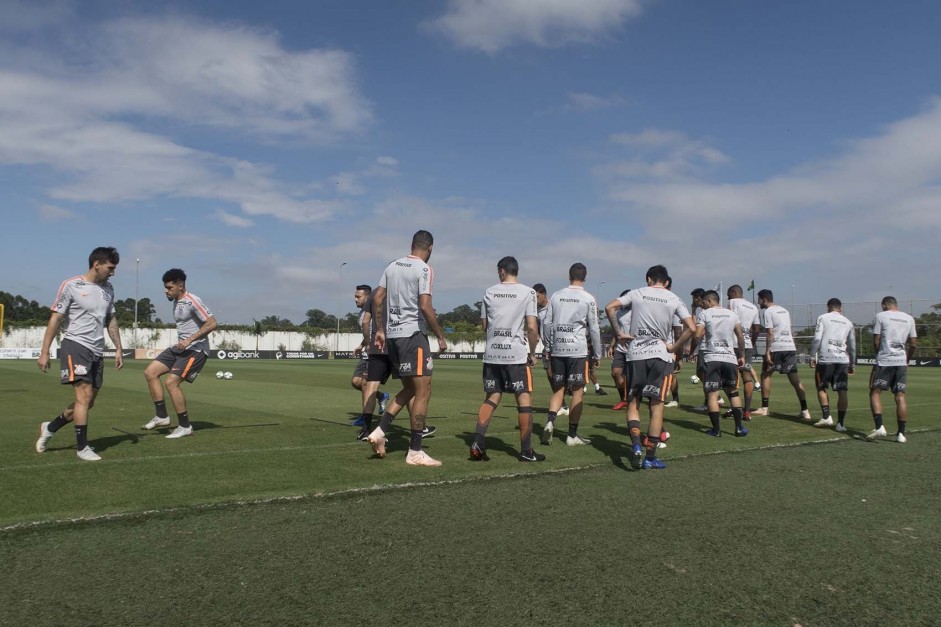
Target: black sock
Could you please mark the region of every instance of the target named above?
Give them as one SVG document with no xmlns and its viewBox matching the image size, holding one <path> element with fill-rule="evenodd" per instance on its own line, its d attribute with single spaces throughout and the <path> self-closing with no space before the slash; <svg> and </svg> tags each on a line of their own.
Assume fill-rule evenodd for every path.
<svg viewBox="0 0 941 627">
<path fill-rule="evenodd" d="M 381 417 L 379 423 L 379 427 L 384 433 L 388 433 L 390 427 L 393 420 L 393 416 L 388 412 L 384 412 Z"/>
<path fill-rule="evenodd" d="M 363 413 L 362 416 L 364 423 L 364 428 L 369 433 L 372 429 L 373 413 Z"/>
<path fill-rule="evenodd" d="M 641 424 L 639 420 L 629 420 L 628 423 L 629 433 L 632 445 L 637 445 L 641 444 Z"/>
<path fill-rule="evenodd" d="M 61 414 L 50 422 L 47 428 L 49 432 L 54 433 L 68 423 L 63 414 Z"/>
<path fill-rule="evenodd" d="M 484 435 L 485 434 L 478 432 L 474 434 L 473 443 L 477 445 L 482 448 L 486 447 L 485 446 L 485 442 Z"/>
<path fill-rule="evenodd" d="M 825 419 L 831 416 L 830 407 L 829 405 L 821 405 L 822 418 Z"/>
<path fill-rule="evenodd" d="M 838 423 L 843 426 L 844 422 L 845 416 L 847 412 L 846 410 L 839 410 L 838 413 Z"/>
<path fill-rule="evenodd" d="M 806 398 L 802 399 L 799 399 L 801 411 L 806 411 L 808 408 Z"/>
<path fill-rule="evenodd" d="M 168 413 L 165 401 L 161 399 L 161 401 L 154 401 L 155 415 L 160 418 L 168 418 Z"/>
<path fill-rule="evenodd" d="M 78 450 L 80 451 L 88 446 L 87 433 L 87 425 L 76 425 L 75 430 L 77 445 Z"/>
<path fill-rule="evenodd" d="M 876 429 L 882 428 L 883 426 L 883 417 L 881 413 L 873 415 Z"/>
<path fill-rule="evenodd" d="M 413 451 L 422 451 L 422 430 L 411 430 L 410 440 L 410 444 L 409 448 Z"/>
<path fill-rule="evenodd" d="M 573 438 L 577 436 L 577 433 L 578 423 L 571 423 L 570 421 L 568 428 L 568 437 L 572 437 Z"/>
<path fill-rule="evenodd" d="M 554 424 L 557 415 L 556 412 L 549 411 L 547 414 L 546 423 L 549 424 Z"/>
<path fill-rule="evenodd" d="M 673 392 L 672 393 L 672 400 L 678 402 L 679 400 L 679 394 L 678 390 Z"/>
<path fill-rule="evenodd" d="M 733 407 L 732 410 L 735 426 L 736 431 L 740 431 L 743 427 L 742 423 L 743 415 L 743 408 Z"/>
<path fill-rule="evenodd" d="M 190 427 L 189 416 L 188 418 L 188 413 L 189 412 L 185 411 L 178 414 L 178 418 L 179 426 L 187 428 Z"/>
<path fill-rule="evenodd" d="M 905 432 L 906 425 L 907 421 L 899 419 L 897 422 L 898 426 L 898 433 L 900 434 L 904 434 Z"/>
<path fill-rule="evenodd" d="M 764 408 L 768 408 L 769 406 L 769 397 L 764 397 L 763 395 L 762 400 L 762 407 Z"/>
<path fill-rule="evenodd" d="M 709 417 L 713 428 L 716 432 L 720 431 L 720 417 L 719 412 L 713 412 L 709 411 Z"/>
</svg>

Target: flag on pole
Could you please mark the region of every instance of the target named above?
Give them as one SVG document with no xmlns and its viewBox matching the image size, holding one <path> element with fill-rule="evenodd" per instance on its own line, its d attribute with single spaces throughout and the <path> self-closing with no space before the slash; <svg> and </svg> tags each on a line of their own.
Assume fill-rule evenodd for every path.
<svg viewBox="0 0 941 627">
<path fill-rule="evenodd" d="M 754 279 L 752 279 L 747 289 L 749 291 L 754 291 L 755 287 Z"/>
</svg>

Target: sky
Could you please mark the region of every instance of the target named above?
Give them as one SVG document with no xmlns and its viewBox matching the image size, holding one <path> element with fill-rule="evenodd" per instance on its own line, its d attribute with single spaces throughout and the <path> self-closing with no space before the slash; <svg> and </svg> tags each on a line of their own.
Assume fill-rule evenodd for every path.
<svg viewBox="0 0 941 627">
<path fill-rule="evenodd" d="M 627 288 L 642 286 L 648 266 L 666 264 L 678 293 L 736 283 L 771 289 L 780 304 L 873 301 L 887 295 L 941 302 L 937 247 L 941 233 L 941 3 L 933 1 L 569 0 L 301 0 L 73 1 L 0 0 L 0 289 L 48 304 L 61 281 L 84 271 L 94 246 L 116 246 L 123 258 L 112 281 L 118 298 L 149 297 L 168 320 L 160 276 L 173 266 L 188 272 L 188 288 L 207 303 L 222 323 L 243 323 L 272 314 L 301 323 L 308 309 L 350 313 L 356 283 L 377 284 L 386 263 L 409 252 L 410 236 L 419 228 L 433 232 L 434 303 L 439 312 L 479 300 L 505 254 L 519 259 L 521 282 L 562 289 L 572 262 L 588 265 L 587 287 L 603 305 Z"/>
</svg>

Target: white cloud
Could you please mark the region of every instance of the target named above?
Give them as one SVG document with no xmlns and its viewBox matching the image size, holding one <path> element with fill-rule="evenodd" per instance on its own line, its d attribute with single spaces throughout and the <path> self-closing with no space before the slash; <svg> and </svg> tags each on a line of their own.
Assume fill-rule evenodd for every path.
<svg viewBox="0 0 941 627">
<path fill-rule="evenodd" d="M 232 214 L 221 209 L 217 209 L 213 215 L 226 225 L 238 228 L 248 228 L 254 226 L 254 222 L 246 218 Z"/>
<path fill-rule="evenodd" d="M 75 218 L 77 216 L 73 211 L 49 204 L 43 204 L 38 207 L 37 210 L 42 220 L 46 222 L 57 222 L 63 220 Z"/>
<path fill-rule="evenodd" d="M 624 105 L 626 102 L 622 97 L 604 97 L 582 92 L 568 93 L 568 100 L 565 109 L 583 112 L 592 111 Z"/>
<path fill-rule="evenodd" d="M 641 0 L 449 0 L 446 12 L 441 16 L 425 23 L 426 27 L 445 36 L 458 46 L 494 54 L 505 48 L 519 44 L 530 44 L 545 47 L 559 46 L 570 43 L 589 43 L 594 42 L 620 28 L 624 22 L 641 14 L 645 2 Z"/>
<path fill-rule="evenodd" d="M 379 156 L 376 161 L 378 165 L 387 167 L 394 168 L 398 166 L 399 162 L 398 160 L 390 156 Z"/>
<path fill-rule="evenodd" d="M 720 151 L 708 145 L 706 141 L 693 139 L 678 131 L 649 128 L 637 133 L 620 133 L 612 135 L 609 139 L 609 143 L 619 149 L 626 149 L 630 154 L 629 158 L 613 160 L 596 169 L 596 173 L 608 180 L 615 179 L 627 179 L 632 182 L 649 179 L 665 181 L 670 180 L 684 180 L 692 176 L 700 175 L 716 166 L 729 162 L 729 158 Z"/>
</svg>

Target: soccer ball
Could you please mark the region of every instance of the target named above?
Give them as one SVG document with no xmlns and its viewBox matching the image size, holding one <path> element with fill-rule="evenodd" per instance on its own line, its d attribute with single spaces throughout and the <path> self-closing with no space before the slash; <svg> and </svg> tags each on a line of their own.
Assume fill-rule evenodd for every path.
<svg viewBox="0 0 941 627">
<path fill-rule="evenodd" d="M 660 442 L 666 443 L 671 437 L 669 432 L 664 430 L 660 434 L 659 438 Z"/>
<path fill-rule="evenodd" d="M 693 384 L 699 384 L 701 381 L 699 377 L 694 374 L 690 378 L 690 382 Z"/>
<path fill-rule="evenodd" d="M 233 377 L 234 376 L 232 372 L 226 371 L 223 376 L 225 380 L 231 380 Z"/>
<path fill-rule="evenodd" d="M 218 371 L 215 376 L 216 376 L 217 379 L 223 379 L 225 374 L 223 371 Z"/>
<path fill-rule="evenodd" d="M 756 380 L 754 384 L 754 390 L 759 391 L 761 390 L 761 386 L 760 382 Z"/>
</svg>

